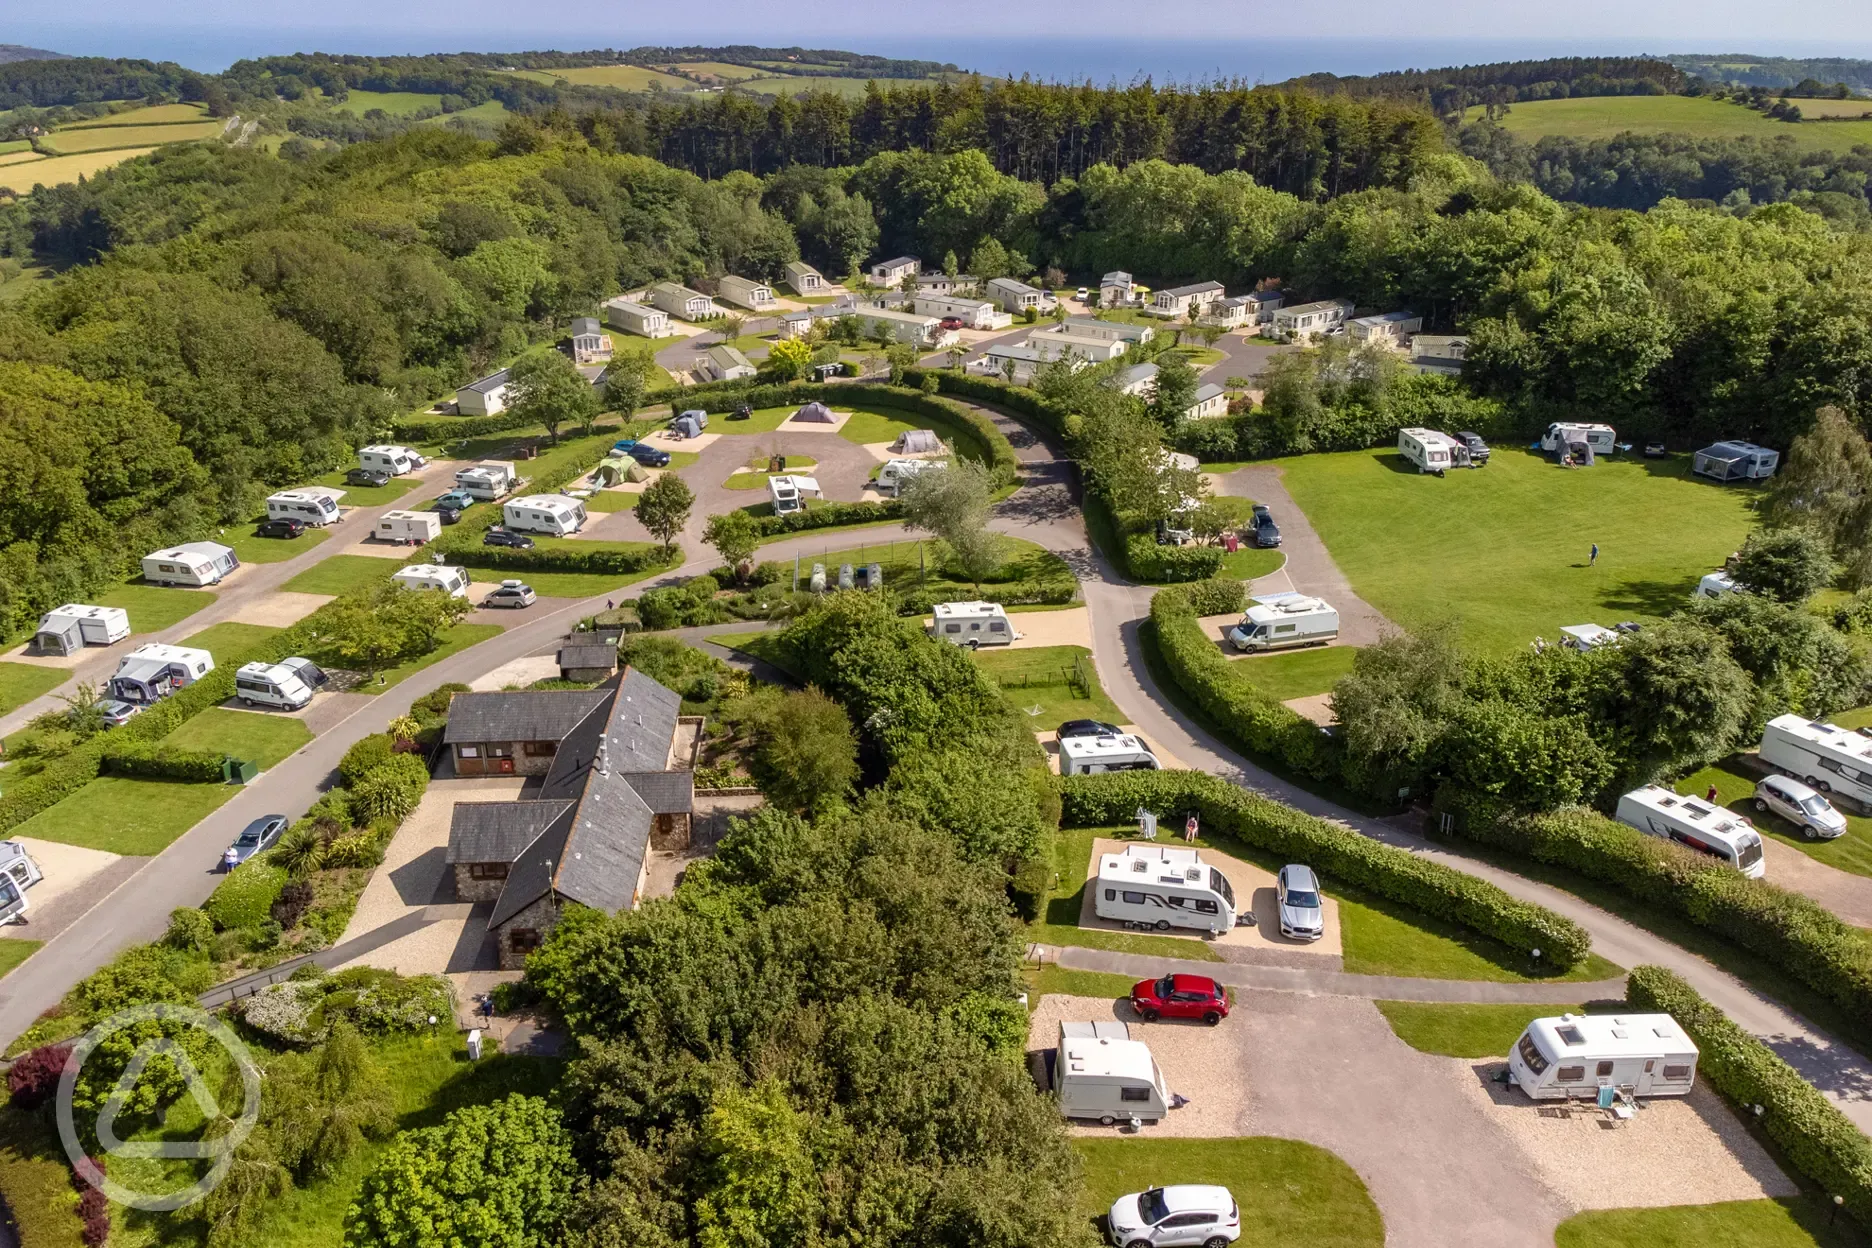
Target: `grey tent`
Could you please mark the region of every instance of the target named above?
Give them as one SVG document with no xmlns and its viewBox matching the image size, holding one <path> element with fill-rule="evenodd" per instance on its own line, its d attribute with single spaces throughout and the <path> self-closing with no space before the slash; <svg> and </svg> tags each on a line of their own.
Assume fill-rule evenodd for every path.
<svg viewBox="0 0 1872 1248">
<path fill-rule="evenodd" d="M 694 415 L 686 413 L 674 421 L 672 427 L 677 433 L 686 438 L 698 438 L 702 432 L 702 425 Z"/>
<path fill-rule="evenodd" d="M 792 419 L 797 422 L 835 424 L 836 418 L 830 409 L 821 402 L 811 401 L 798 410 Z"/>
<path fill-rule="evenodd" d="M 943 448 L 941 441 L 933 431 L 925 429 L 911 429 L 902 434 L 893 445 L 891 449 L 896 452 L 907 453 L 940 452 Z"/>
<path fill-rule="evenodd" d="M 35 633 L 33 646 L 41 654 L 67 656 L 77 652 L 85 647 L 78 619 L 52 613 L 47 615 L 39 630 Z"/>
</svg>

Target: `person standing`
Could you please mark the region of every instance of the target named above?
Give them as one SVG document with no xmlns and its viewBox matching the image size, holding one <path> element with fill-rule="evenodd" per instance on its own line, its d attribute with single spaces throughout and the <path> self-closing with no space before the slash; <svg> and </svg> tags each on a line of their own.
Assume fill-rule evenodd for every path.
<svg viewBox="0 0 1872 1248">
<path fill-rule="evenodd" d="M 1589 560 L 1589 566 L 1596 566 L 1596 562 L 1599 554 L 1599 548 L 1596 542 L 1591 544 Z"/>
</svg>

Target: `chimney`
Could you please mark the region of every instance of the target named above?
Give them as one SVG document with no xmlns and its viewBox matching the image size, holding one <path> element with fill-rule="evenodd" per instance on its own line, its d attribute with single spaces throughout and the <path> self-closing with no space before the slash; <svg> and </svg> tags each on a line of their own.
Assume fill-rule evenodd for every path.
<svg viewBox="0 0 1872 1248">
<path fill-rule="evenodd" d="M 597 770 L 600 774 L 609 775 L 607 750 L 608 744 L 608 734 L 601 734 L 594 762 Z"/>
</svg>

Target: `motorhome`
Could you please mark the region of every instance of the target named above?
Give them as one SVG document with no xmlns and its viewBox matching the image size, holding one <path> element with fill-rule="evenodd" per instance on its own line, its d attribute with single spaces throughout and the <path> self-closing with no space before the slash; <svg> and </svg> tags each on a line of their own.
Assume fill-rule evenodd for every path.
<svg viewBox="0 0 1872 1248">
<path fill-rule="evenodd" d="M 40 654 L 70 655 L 89 645 L 109 645 L 129 635 L 130 627 L 127 611 L 121 608 L 79 604 L 65 604 L 40 617 L 32 644 Z"/>
<path fill-rule="evenodd" d="M 1541 436 L 1540 447 L 1544 452 L 1560 452 L 1577 443 L 1584 443 L 1596 455 L 1613 455 L 1616 450 L 1616 431 L 1608 425 L 1555 422 Z"/>
<path fill-rule="evenodd" d="M 905 482 L 925 471 L 947 469 L 948 460 L 891 459 L 886 462 L 879 471 L 876 483 L 878 491 L 888 497 L 898 497 Z"/>
<path fill-rule="evenodd" d="M 514 463 L 506 461 L 485 461 L 454 473 L 454 480 L 458 488 L 478 500 L 489 501 L 501 498 L 514 489 L 518 478 Z"/>
<path fill-rule="evenodd" d="M 1760 750 L 1760 760 L 1783 774 L 1798 778 L 1829 797 L 1845 798 L 1863 810 L 1872 810 L 1872 737 L 1828 723 L 1789 714 L 1770 720 L 1764 729 Z"/>
<path fill-rule="evenodd" d="M 1699 798 L 1685 797 L 1659 785 L 1648 785 L 1620 797 L 1616 818 L 1648 835 L 1666 839 L 1724 861 L 1750 878 L 1761 878 L 1766 872 L 1762 839 L 1746 818 Z"/>
<path fill-rule="evenodd" d="M 389 510 L 380 516 L 372 536 L 378 541 L 393 544 L 424 544 L 440 536 L 441 519 L 438 513 L 401 510 Z"/>
<path fill-rule="evenodd" d="M 1701 577 L 1693 598 L 1718 598 L 1740 591 L 1729 572 L 1718 571 L 1706 574 Z"/>
<path fill-rule="evenodd" d="M 971 601 L 933 604 L 930 627 L 931 635 L 939 640 L 972 649 L 982 645 L 998 645 L 1009 644 L 1018 638 L 1002 605 L 990 602 Z"/>
<path fill-rule="evenodd" d="M 9 879 L 23 892 L 43 879 L 43 873 L 22 843 L 16 840 L 0 840 L 0 876 Z"/>
<path fill-rule="evenodd" d="M 506 502 L 503 506 L 503 524 L 509 531 L 537 533 L 553 536 L 563 536 L 578 532 L 587 521 L 587 512 L 582 502 L 563 495 L 543 494 L 525 496 Z"/>
<path fill-rule="evenodd" d="M 1229 631 L 1228 639 L 1239 651 L 1251 652 L 1326 644 L 1338 638 L 1340 623 L 1337 611 L 1322 599 L 1289 592 L 1256 597 L 1238 625 Z"/>
<path fill-rule="evenodd" d="M 300 710 L 312 700 L 313 691 L 293 668 L 278 664 L 251 662 L 236 670 L 235 695 L 247 706 L 259 705 L 288 710 Z"/>
<path fill-rule="evenodd" d="M 386 472 L 394 476 L 404 475 L 426 465 L 428 459 L 411 448 L 397 445 L 380 444 L 361 448 L 359 452 L 359 464 L 361 468 Z"/>
<path fill-rule="evenodd" d="M 1161 1121 L 1172 1108 L 1172 1095 L 1162 1071 L 1143 1042 L 1130 1038 L 1128 1024 L 1116 1020 L 1092 1022 L 1060 1022 L 1053 1081 L 1062 1115 L 1068 1119 L 1096 1120 L 1103 1124 Z"/>
<path fill-rule="evenodd" d="M 1127 734 L 1070 737 L 1060 741 L 1060 775 L 1091 774 L 1135 770 L 1158 770 L 1162 765 L 1143 739 Z"/>
<path fill-rule="evenodd" d="M 442 591 L 452 597 L 466 597 L 469 580 L 466 571 L 457 567 L 426 564 L 404 566 L 392 575 L 391 581 L 407 589 L 416 590 L 434 589 Z"/>
<path fill-rule="evenodd" d="M 209 651 L 157 643 L 147 643 L 126 654 L 106 686 L 108 697 L 138 705 L 150 705 L 193 683 L 215 669 L 213 658 Z"/>
<path fill-rule="evenodd" d="M 1724 441 L 1695 452 L 1692 463 L 1693 472 L 1720 481 L 1765 479 L 1773 476 L 1778 466 L 1779 452 L 1745 441 Z"/>
<path fill-rule="evenodd" d="M 1182 927 L 1222 935 L 1236 926 L 1238 913 L 1233 887 L 1223 873 L 1203 862 L 1197 849 L 1139 842 L 1127 845 L 1124 852 L 1101 854 L 1097 876 L 1094 912 L 1101 918 L 1151 925 L 1159 930 Z"/>
<path fill-rule="evenodd" d="M 1399 430 L 1398 451 L 1406 461 L 1416 466 L 1420 474 L 1429 473 L 1441 476 L 1451 467 L 1474 467 L 1467 447 L 1456 439 L 1439 431 L 1417 428 L 1405 428 Z"/>
<path fill-rule="evenodd" d="M 203 541 L 182 544 L 146 555 L 141 562 L 144 579 L 153 583 L 194 587 L 204 587 L 217 584 L 241 565 L 238 557 L 231 548 L 218 543 Z"/>
<path fill-rule="evenodd" d="M 338 522 L 343 517 L 337 501 L 344 496 L 344 491 L 322 487 L 277 492 L 265 499 L 268 518 L 294 520 L 309 526 L 323 526 Z"/>
<path fill-rule="evenodd" d="M 821 493 L 819 484 L 814 477 L 789 474 L 779 474 L 768 477 L 768 484 L 774 515 L 784 515 L 803 510 L 806 497 L 818 497 Z"/>
<path fill-rule="evenodd" d="M 1699 1048 L 1669 1014 L 1573 1015 L 1533 1019 L 1513 1046 L 1509 1056 L 1509 1079 L 1533 1100 L 1596 1098 L 1604 1087 L 1634 1098 L 1688 1095 L 1693 1089 Z"/>
</svg>

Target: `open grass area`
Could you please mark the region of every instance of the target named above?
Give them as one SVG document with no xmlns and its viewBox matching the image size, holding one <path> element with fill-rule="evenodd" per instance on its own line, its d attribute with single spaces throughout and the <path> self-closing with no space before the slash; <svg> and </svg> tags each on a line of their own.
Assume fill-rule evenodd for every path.
<svg viewBox="0 0 1872 1248">
<path fill-rule="evenodd" d="M 0 167 L 10 166 L 28 163 L 32 161 L 44 159 L 41 154 L 31 149 L 26 140 L 22 140 L 0 145 Z"/>
<path fill-rule="evenodd" d="M 1235 552 L 1224 554 L 1220 571 L 1220 576 L 1248 581 L 1271 574 L 1279 569 L 1285 562 L 1285 555 L 1278 549 L 1262 549 L 1250 544 L 1241 544 Z"/>
<path fill-rule="evenodd" d="M 794 670 L 778 643 L 779 633 L 775 629 L 710 635 L 706 640 L 711 644 L 742 652 L 789 673 Z"/>
<path fill-rule="evenodd" d="M 1787 138 L 1801 149 L 1848 153 L 1857 144 L 1872 143 L 1872 122 L 1840 121 L 1782 122 L 1743 106 L 1705 97 L 1663 95 L 1590 97 L 1515 103 L 1501 123 L 1504 129 L 1530 143 L 1550 135 L 1590 140 L 1610 138 L 1620 133 L 1655 134 L 1673 133 L 1704 137 L 1734 137 Z"/>
<path fill-rule="evenodd" d="M 1561 1223 L 1555 1233 L 1555 1248 L 1862 1248 L 1868 1241 L 1849 1219 L 1837 1218 L 1822 1196 L 1806 1195 L 1797 1198 L 1636 1209 L 1597 1210 L 1579 1213 Z"/>
<path fill-rule="evenodd" d="M 275 766 L 314 738 L 301 720 L 281 715 L 212 707 L 191 718 L 164 739 L 167 744 L 183 748 L 216 752 L 253 762 L 263 770 Z"/>
<path fill-rule="evenodd" d="M 635 509 L 641 500 L 641 493 L 619 490 L 597 490 L 584 500 L 589 513 L 608 513 Z"/>
<path fill-rule="evenodd" d="M 497 123 L 509 116 L 509 111 L 499 99 L 491 99 L 463 110 L 428 119 L 422 124 L 433 125 L 445 125 L 456 119 L 481 122 Z"/>
<path fill-rule="evenodd" d="M 645 67 L 630 65 L 615 65 L 568 68 L 549 71 L 556 77 L 574 84 L 611 87 L 628 91 L 648 91 L 654 86 L 670 92 L 684 92 L 696 90 L 696 85 L 678 76 L 659 72 Z"/>
<path fill-rule="evenodd" d="M 151 153 L 156 146 L 148 146 L 115 150 L 97 150 L 42 159 L 12 167 L 0 168 L 0 189 L 10 189 L 23 194 L 32 190 L 34 186 L 53 186 L 76 182 L 82 177 L 87 178 L 121 163 Z"/>
<path fill-rule="evenodd" d="M 332 105 L 333 111 L 348 113 L 359 118 L 371 110 L 381 110 L 388 116 L 395 118 L 407 117 L 426 109 L 440 108 L 442 95 L 416 92 L 382 92 L 354 89 L 349 91 L 346 98 Z"/>
<path fill-rule="evenodd" d="M 224 125 L 221 120 L 163 125 L 123 125 L 54 131 L 40 141 L 42 149 L 62 155 L 71 155 L 131 148 L 149 148 L 170 143 L 212 138 L 220 133 Z"/>
<path fill-rule="evenodd" d="M 147 633 L 165 630 L 211 604 L 216 598 L 209 590 L 176 588 L 131 583 L 115 587 L 94 600 L 97 605 L 124 608 L 128 613 L 132 633 Z"/>
<path fill-rule="evenodd" d="M 215 656 L 218 665 L 223 665 L 236 656 L 251 649 L 270 636 L 284 630 L 276 627 L 229 621 L 210 626 L 185 638 L 181 644 L 207 650 Z"/>
<path fill-rule="evenodd" d="M 359 507 L 366 508 L 384 505 L 399 499 L 418 483 L 416 477 L 407 475 L 393 478 L 382 487 L 363 487 L 347 484 L 345 480 L 347 469 L 340 469 L 314 479 L 312 483 L 345 490 L 345 495 L 341 502 L 342 507 Z"/>
<path fill-rule="evenodd" d="M 1305 1244 L 1310 1248 L 1376 1248 L 1386 1242 L 1382 1217 L 1357 1173 L 1334 1153 L 1300 1141 L 1268 1137 L 1212 1139 L 1166 1139 L 1078 1138 L 1072 1144 L 1085 1163 L 1080 1212 L 1086 1219 L 1103 1218 L 1118 1197 L 1166 1183 L 1217 1184 L 1228 1188 L 1239 1206 L 1243 1236 L 1239 1243 L 1250 1248 Z"/>
<path fill-rule="evenodd" d="M 15 827 L 13 833 L 125 855 L 155 855 L 239 791 L 238 786 L 223 784 L 197 784 L 107 776 L 94 780 L 70 796 Z"/>
<path fill-rule="evenodd" d="M 718 62 L 682 62 L 667 67 L 694 74 L 715 76 L 730 81 L 739 81 L 750 78 L 765 76 L 762 70 L 756 67 Z"/>
<path fill-rule="evenodd" d="M 378 680 L 358 687 L 354 692 L 370 694 L 381 692 L 413 674 L 483 641 L 499 635 L 503 630 L 500 626 L 491 624 L 458 623 L 443 633 L 441 644 L 431 653 L 382 672 Z"/>
<path fill-rule="evenodd" d="M 0 978 L 25 961 L 43 942 L 32 940 L 9 937 L 0 940 Z"/>
<path fill-rule="evenodd" d="M 296 538 L 267 537 L 259 535 L 253 525 L 224 531 L 218 540 L 231 547 L 243 563 L 273 563 L 292 558 L 328 540 L 331 530 L 326 527 L 309 527 Z"/>
<path fill-rule="evenodd" d="M 1325 891 L 1338 901 L 1346 972 L 1424 978 L 1516 983 L 1535 982 L 1593 982 L 1620 977 L 1624 969 L 1594 953 L 1563 975 L 1473 930 L 1448 923 L 1389 901 L 1349 890 L 1328 878 Z"/>
<path fill-rule="evenodd" d="M 722 483 L 725 488 L 737 490 L 766 490 L 768 477 L 774 474 L 764 466 L 769 460 L 760 456 L 763 466 L 758 470 L 733 473 Z M 809 472 L 818 462 L 815 457 L 800 455 L 786 455 L 784 459 L 784 467 L 778 471 L 782 473 Z"/>
<path fill-rule="evenodd" d="M 1044 995 L 1060 995 L 1119 998 L 1126 997 L 1136 981 L 1129 977 L 1113 973 L 1070 969 L 1052 963 L 1027 968 L 1022 975 L 1029 997 L 1029 1012 Z"/>
<path fill-rule="evenodd" d="M 1778 815 L 1755 809 L 1752 796 L 1758 777 L 1732 760 L 1707 767 L 1674 783 L 1675 791 L 1703 798 L 1712 784 L 1716 787 L 1718 803 L 1750 820 L 1757 829 L 1827 865 L 1859 875 L 1872 877 L 1872 819 L 1858 814 L 1842 802 L 1835 806 L 1847 818 L 1848 832 L 1833 840 L 1809 840 Z"/>
<path fill-rule="evenodd" d="M 1028 717 L 1035 731 L 1051 731 L 1068 719 L 1091 718 L 1119 724 L 1123 716 L 1101 688 L 1087 648 L 1076 646 L 1052 646 L 1027 649 L 978 651 L 972 657 L 995 682 L 1007 700 Z"/>
<path fill-rule="evenodd" d="M 1699 577 L 1737 548 L 1751 526 L 1751 491 L 1690 477 L 1688 457 L 1603 461 L 1589 469 L 1566 470 L 1535 454 L 1499 447 L 1488 467 L 1436 477 L 1409 472 L 1394 448 L 1281 460 L 1285 483 L 1361 596 L 1395 622 L 1409 628 L 1452 617 L 1462 622 L 1464 643 L 1483 652 L 1507 653 L 1571 624 L 1658 619 L 1686 603 Z M 1589 548 L 1596 541 L 1601 551 L 1596 568 L 1587 566 Z"/>
<path fill-rule="evenodd" d="M 342 596 L 374 583 L 386 580 L 404 564 L 394 560 L 372 556 L 350 555 L 335 555 L 323 560 L 285 583 L 281 588 L 289 592 Z M 412 550 L 409 562 L 416 562 L 416 553 Z"/>
<path fill-rule="evenodd" d="M 132 109 L 70 124 L 60 129 L 67 130 L 87 128 L 136 126 L 198 122 L 208 117 L 202 105 L 187 103 L 175 103 Z"/>
<path fill-rule="evenodd" d="M 62 685 L 72 674 L 67 669 L 12 662 L 0 662 L 0 714 L 6 713 Z"/>
<path fill-rule="evenodd" d="M 1282 653 L 1247 656 L 1235 662 L 1236 669 L 1258 688 L 1281 701 L 1329 692 L 1340 677 L 1350 672 L 1357 653 L 1357 646 L 1330 646 Z"/>
<path fill-rule="evenodd" d="M 1381 1000 L 1374 1002 L 1399 1038 L 1412 1047 L 1428 1054 L 1468 1059 L 1506 1057 L 1512 1045 L 1532 1019 L 1583 1011 L 1580 1005 L 1465 1004 L 1410 1002 Z"/>
</svg>

